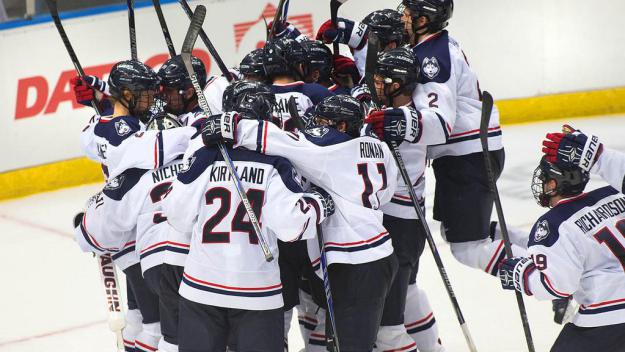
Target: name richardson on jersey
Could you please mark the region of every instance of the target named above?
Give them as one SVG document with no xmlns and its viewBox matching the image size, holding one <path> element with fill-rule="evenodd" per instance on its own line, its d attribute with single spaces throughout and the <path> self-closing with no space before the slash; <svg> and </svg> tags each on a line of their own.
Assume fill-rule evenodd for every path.
<svg viewBox="0 0 625 352">
<path fill-rule="evenodd" d="M 620 197 L 606 203 L 583 214 L 574 222 L 579 228 L 579 229 L 585 233 L 592 231 L 602 221 L 619 215 L 625 213 L 625 197 Z"/>
<path fill-rule="evenodd" d="M 384 153 L 382 148 L 379 144 L 371 142 L 366 142 L 362 141 L 364 142 L 360 142 L 360 157 L 363 158 L 374 158 L 383 159 L 384 157 Z"/>
<path fill-rule="evenodd" d="M 168 167 L 163 167 L 153 171 L 152 174 L 153 182 L 156 183 L 162 182 L 164 180 L 173 178 L 177 177 L 177 175 L 185 170 L 186 166 L 184 163 L 177 163 L 167 166 Z"/>
<path fill-rule="evenodd" d="M 235 169 L 238 174 L 241 181 L 250 183 L 259 184 L 259 185 L 264 183 L 264 176 L 265 170 L 262 168 L 248 166 L 240 167 L 235 165 Z M 228 171 L 227 166 L 213 166 L 210 172 L 209 182 L 231 181 L 232 177 Z"/>
</svg>

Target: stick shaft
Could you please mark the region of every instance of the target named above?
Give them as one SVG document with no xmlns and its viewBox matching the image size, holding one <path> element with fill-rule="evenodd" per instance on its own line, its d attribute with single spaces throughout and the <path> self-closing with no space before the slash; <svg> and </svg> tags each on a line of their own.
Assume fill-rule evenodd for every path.
<svg viewBox="0 0 625 352">
<path fill-rule="evenodd" d="M 153 0 L 153 4 L 162 30 L 167 47 L 171 57 L 177 56 L 174 45 L 169 32 L 168 27 L 161 8 L 160 0 Z"/>
<path fill-rule="evenodd" d="M 128 15 L 129 31 L 130 44 L 131 56 L 132 60 L 138 60 L 137 50 L 135 25 L 134 8 L 134 0 L 127 0 Z"/>
</svg>

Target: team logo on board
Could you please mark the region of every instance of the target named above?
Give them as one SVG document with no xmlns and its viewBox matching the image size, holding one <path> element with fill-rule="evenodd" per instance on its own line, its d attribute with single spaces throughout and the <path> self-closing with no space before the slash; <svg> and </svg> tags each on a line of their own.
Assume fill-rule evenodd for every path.
<svg viewBox="0 0 625 352">
<path fill-rule="evenodd" d="M 422 67 L 422 71 L 429 79 L 433 79 L 434 78 L 439 74 L 440 70 L 440 66 L 436 57 L 427 58 L 427 57 L 423 59 Z"/>
<path fill-rule="evenodd" d="M 120 121 L 115 122 L 115 127 L 118 135 L 120 136 L 124 136 L 132 131 L 131 130 L 130 126 L 123 120 L 120 120 Z"/>
<path fill-rule="evenodd" d="M 549 230 L 549 226 L 547 220 L 542 220 L 537 226 L 536 230 L 534 234 L 534 240 L 535 242 L 539 242 L 548 237 L 550 232 Z"/>
</svg>

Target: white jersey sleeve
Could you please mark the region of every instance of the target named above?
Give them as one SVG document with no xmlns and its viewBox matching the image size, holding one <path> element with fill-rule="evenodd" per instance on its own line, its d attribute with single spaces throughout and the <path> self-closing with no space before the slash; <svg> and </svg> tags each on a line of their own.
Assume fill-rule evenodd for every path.
<svg viewBox="0 0 625 352">
<path fill-rule="evenodd" d="M 604 147 L 601 155 L 591 170 L 591 172 L 598 174 L 600 176 L 613 187 L 621 192 L 625 193 L 625 153 L 609 149 Z"/>
<path fill-rule="evenodd" d="M 223 112 L 222 110 L 223 94 L 226 88 L 229 84 L 228 80 L 223 76 L 211 76 L 208 80 L 206 85 L 204 89 L 204 94 L 212 114 L 219 114 Z"/>
<path fill-rule="evenodd" d="M 100 163 L 103 161 L 102 152 L 98 149 L 98 145 L 95 138 L 94 130 L 96 125 L 100 120 L 100 116 L 96 114 L 97 115 L 93 115 L 88 124 L 82 129 L 80 136 L 80 142 L 81 148 L 84 154 L 90 159 Z"/>
<path fill-rule="evenodd" d="M 537 299 L 550 300 L 572 296 L 580 305 L 580 309 L 572 321 L 576 326 L 589 327 L 625 323 L 625 251 L 625 195 L 610 187 L 604 187 L 588 193 L 584 193 L 574 198 L 568 198 L 561 201 L 538 220 L 532 229 L 529 239 L 528 250 L 538 270 L 533 271 L 527 279 L 529 294 L 534 295 Z"/>
</svg>

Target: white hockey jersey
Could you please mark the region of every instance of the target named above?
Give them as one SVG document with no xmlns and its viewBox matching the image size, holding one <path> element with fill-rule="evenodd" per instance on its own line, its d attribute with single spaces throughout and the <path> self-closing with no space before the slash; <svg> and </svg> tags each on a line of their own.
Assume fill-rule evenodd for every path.
<svg viewBox="0 0 625 352">
<path fill-rule="evenodd" d="M 444 30 L 436 34 L 431 35 L 413 48 L 413 52 L 421 64 L 421 79 L 413 94 L 413 100 L 418 110 L 429 108 L 438 112 L 440 119 L 429 119 L 424 116 L 423 134 L 435 134 L 441 139 L 437 146 L 429 146 L 428 157 L 434 159 L 443 156 L 454 156 L 470 154 L 482 151 L 479 136 L 479 130 L 481 114 L 481 92 L 476 74 L 470 67 L 467 60 L 458 43 Z M 501 133 L 498 110 L 494 106 L 489 125 L 489 150 L 497 150 L 502 148 Z"/>
<path fill-rule="evenodd" d="M 212 114 L 219 114 L 223 112 L 223 94 L 227 86 L 230 84 L 227 79 L 223 76 L 211 76 L 208 80 L 206 85 L 204 88 L 204 95 L 208 104 Z"/>
<path fill-rule="evenodd" d="M 297 105 L 297 109 L 300 116 L 302 116 L 315 105 L 322 101 L 325 98 L 334 94 L 326 88 L 316 83 L 305 83 L 301 81 L 285 84 L 273 84 L 271 88 L 276 98 L 276 104 L 274 108 L 274 116 L 280 117 L 280 124 L 284 130 L 291 131 L 295 130 L 295 125 L 291 118 L 288 108 L 288 102 L 291 97 L 295 97 Z"/>
<path fill-rule="evenodd" d="M 625 155 L 624 153 L 609 149 L 604 146 L 602 154 L 590 171 L 599 175 L 600 176 L 613 187 L 623 193 L 625 193 Z"/>
<path fill-rule="evenodd" d="M 335 203 L 335 214 L 322 223 L 328 263 L 360 264 L 377 260 L 389 256 L 393 251 L 390 236 L 382 224 L 382 213 L 379 207 L 389 202 L 396 189 L 397 167 L 387 146 L 376 138 L 365 136 L 353 139 L 333 128 L 323 127 L 311 128 L 297 134 L 283 131 L 271 123 L 248 120 L 238 122 L 236 146 L 240 146 L 267 154 L 287 157 L 306 180 L 327 190 L 331 195 Z M 317 242 L 313 242 L 308 245 L 311 262 L 315 262 L 319 258 Z"/>
<path fill-rule="evenodd" d="M 228 150 L 251 204 L 261 223 L 263 234 L 275 258 L 272 262 L 266 262 L 264 255 L 257 242 L 254 231 L 218 149 L 214 148 L 200 148 L 192 155 L 184 172 L 180 173 L 163 205 L 169 222 L 173 228 L 182 233 L 192 232 L 191 248 L 185 264 L 184 273 L 179 293 L 184 297 L 198 303 L 215 306 L 252 310 L 265 310 L 283 307 L 282 288 L 278 263 L 277 240 L 290 241 L 315 237 L 317 214 L 315 208 L 306 202 L 298 177 L 290 163 L 284 158 L 268 156 L 242 149 Z"/>
<path fill-rule="evenodd" d="M 119 175 L 127 169 L 137 168 L 146 170 L 155 169 L 172 161 L 185 151 L 189 140 L 197 131 L 194 127 L 185 127 L 161 131 L 152 130 L 146 132 L 144 124 L 134 117 L 126 116 L 120 116 L 113 118 L 109 116 L 102 116 L 86 127 L 81 134 L 81 145 L 86 155 L 91 158 L 97 155 L 96 161 L 100 162 L 107 171 L 107 177 L 113 178 Z"/>
<path fill-rule="evenodd" d="M 550 300 L 572 296 L 581 306 L 573 321 L 576 326 L 589 327 L 625 323 L 625 196 L 611 187 L 604 187 L 581 195 L 563 200 L 538 219 L 531 231 L 528 250 L 538 270 L 533 271 L 527 279 L 529 292 L 524 292 L 542 300 Z"/>
</svg>

